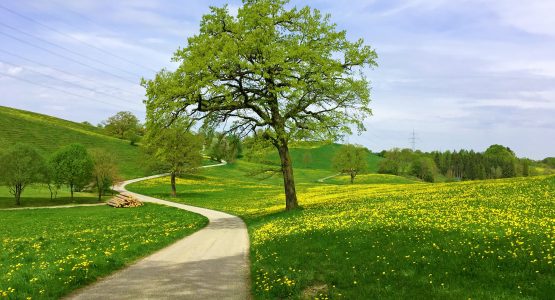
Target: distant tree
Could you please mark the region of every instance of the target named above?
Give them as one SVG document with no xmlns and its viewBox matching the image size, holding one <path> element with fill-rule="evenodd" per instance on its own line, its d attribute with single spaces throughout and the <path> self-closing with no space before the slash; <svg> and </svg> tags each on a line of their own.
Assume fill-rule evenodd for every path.
<svg viewBox="0 0 555 300">
<path fill-rule="evenodd" d="M 514 152 L 510 148 L 495 144 L 490 146 L 484 153 L 484 156 L 488 162 L 490 169 L 495 169 L 495 178 L 507 178 L 516 176 L 516 166 L 515 166 L 517 159 Z M 497 170 L 499 167 L 501 170 L 501 177 L 496 177 L 499 175 Z"/>
<path fill-rule="evenodd" d="M 110 190 L 111 186 L 119 180 L 119 174 L 117 166 L 116 161 L 112 155 L 104 150 L 96 149 L 91 152 L 91 156 L 94 164 L 92 175 L 93 176 L 94 184 L 97 190 L 98 201 L 102 201 L 102 196 L 108 191 Z"/>
<path fill-rule="evenodd" d="M 406 175 L 410 174 L 411 169 L 411 165 L 416 156 L 411 149 L 404 149 L 394 148 L 384 153 L 384 157 L 385 159 L 380 162 L 379 169 L 378 171 L 381 173 L 399 175 Z"/>
<path fill-rule="evenodd" d="M 141 136 L 139 135 L 139 131 L 137 130 L 135 131 L 128 131 L 125 135 L 125 139 L 129 140 L 131 145 L 135 145 L 141 140 Z"/>
<path fill-rule="evenodd" d="M 38 183 L 42 181 L 45 175 L 45 170 L 46 166 L 43 157 L 31 146 L 23 144 L 16 144 L 0 154 L 0 182 L 9 188 L 10 192 L 15 198 L 16 205 L 21 205 L 21 195 L 27 186 L 34 183 Z"/>
<path fill-rule="evenodd" d="M 541 161 L 550 167 L 553 168 L 555 168 L 555 157 L 548 157 Z"/>
<path fill-rule="evenodd" d="M 189 38 L 186 46 L 176 51 L 173 59 L 181 65 L 173 72 L 162 70 L 154 79 L 142 82 L 146 90 L 147 118 L 153 120 L 170 120 L 183 115 L 199 120 L 209 120 L 222 124 L 229 124 L 228 130 L 243 135 L 251 133 L 261 133 L 261 137 L 271 143 L 279 155 L 284 188 L 286 210 L 295 209 L 298 205 L 293 172 L 293 164 L 289 149 L 289 142 L 308 138 L 320 140 L 335 140 L 345 134 L 350 134 L 355 127 L 359 132 L 365 130 L 363 120 L 371 115 L 369 82 L 366 78 L 363 70 L 376 65 L 376 52 L 362 40 L 350 41 L 346 32 L 338 30 L 331 17 L 309 7 L 298 8 L 288 7 L 285 0 L 245 0 L 235 16 L 225 7 L 211 7 L 210 13 L 203 16 L 198 34 Z"/>
<path fill-rule="evenodd" d="M 309 168 L 309 167 L 313 160 L 311 151 L 305 151 L 303 154 L 302 158 L 302 162 L 305 168 Z"/>
<path fill-rule="evenodd" d="M 94 124 L 93 126 L 90 122 L 86 121 L 82 121 L 84 122 L 81 122 L 81 124 L 92 127 L 94 127 Z"/>
<path fill-rule="evenodd" d="M 201 153 L 203 142 L 202 137 L 191 133 L 188 125 L 185 121 L 178 119 L 168 127 L 154 127 L 148 128 L 144 139 L 146 148 L 149 154 L 164 165 L 166 171 L 170 173 L 172 193 L 172 196 L 176 196 L 176 176 L 185 173 L 195 172 L 202 163 L 202 157 Z"/>
<path fill-rule="evenodd" d="M 434 162 L 431 158 L 427 157 L 420 157 L 412 163 L 411 170 L 411 174 L 425 181 L 430 182 L 434 182 L 434 176 L 436 172 L 436 166 Z"/>
<path fill-rule="evenodd" d="M 360 146 L 356 146 L 351 144 L 348 144 L 343 146 L 338 150 L 333 159 L 333 165 L 336 170 L 342 173 L 349 174 L 350 176 L 350 182 L 353 183 L 356 175 L 367 170 L 368 152 L 366 148 Z"/>
<path fill-rule="evenodd" d="M 137 117 L 128 111 L 122 111 L 102 122 L 103 127 L 109 134 L 122 139 L 127 139 L 132 138 L 137 135 L 140 131 L 141 126 L 139 121 Z M 133 140 L 131 140 L 131 141 L 133 145 Z"/>
<path fill-rule="evenodd" d="M 220 161 L 224 160 L 230 163 L 234 162 L 242 152 L 242 146 L 241 141 L 239 137 L 235 135 L 231 135 L 227 136 L 221 133 L 215 135 L 211 144 L 208 151 L 208 156 L 215 160 Z"/>
<path fill-rule="evenodd" d="M 383 174 L 385 174 L 400 175 L 399 164 L 397 161 L 390 159 L 384 159 L 379 162 L 378 171 L 378 173 Z"/>
<path fill-rule="evenodd" d="M 55 184 L 62 184 L 67 185 L 70 189 L 72 202 L 74 199 L 74 192 L 80 190 L 91 182 L 94 163 L 91 157 L 84 146 L 80 144 L 71 144 L 60 149 L 54 153 L 50 161 L 53 172 L 53 180 Z"/>
<path fill-rule="evenodd" d="M 527 177 L 530 175 L 530 160 L 526 159 L 524 159 L 521 161 L 522 165 L 522 176 Z"/>
</svg>

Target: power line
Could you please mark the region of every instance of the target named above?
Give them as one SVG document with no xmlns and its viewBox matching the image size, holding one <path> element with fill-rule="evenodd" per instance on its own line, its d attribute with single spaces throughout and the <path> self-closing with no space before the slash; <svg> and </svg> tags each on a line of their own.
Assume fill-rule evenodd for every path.
<svg viewBox="0 0 555 300">
<path fill-rule="evenodd" d="M 121 68 L 107 64 L 99 60 L 80 53 L 59 45 L 46 40 L 30 33 L 26 32 L 14 27 L 1 22 L 0 21 L 0 25 L 9 28 L 22 34 L 26 35 L 50 45 L 68 52 L 72 54 L 89 60 L 105 66 L 111 68 L 113 68 L 122 72 L 129 74 L 133 76 L 138 76 L 138 75 L 130 72 Z"/>
<path fill-rule="evenodd" d="M 412 146 L 412 150 L 415 151 L 416 145 L 416 139 L 417 141 L 416 135 L 414 130 L 413 128 L 412 135 L 409 139 L 409 142 L 410 140 Z"/>
<path fill-rule="evenodd" d="M 126 78 L 112 73 L 95 67 L 85 63 L 79 61 L 69 57 L 64 56 L 46 48 L 36 45 L 4 32 L 0 32 L 0 34 L 28 45 L 42 50 L 51 54 L 73 62 L 86 67 L 94 70 L 98 72 L 104 73 L 111 76 L 118 78 L 124 81 L 129 82 L 133 84 L 139 84 L 136 82 L 134 82 Z"/>
<path fill-rule="evenodd" d="M 111 98 L 127 102 L 132 104 L 136 104 L 135 102 L 131 102 L 130 100 L 123 99 L 113 95 L 84 86 L 76 83 L 52 76 L 48 74 L 38 71 L 30 69 L 0 60 L 0 62 L 15 67 L 19 67 L 26 70 L 40 75 L 45 77 L 72 85 L 78 88 L 94 92 L 95 93 L 101 94 Z"/>
<path fill-rule="evenodd" d="M 111 103 L 96 99 L 85 96 L 70 92 L 67 91 L 53 86 L 50 86 L 36 82 L 32 81 L 26 79 L 11 75 L 6 73 L 0 72 L 0 76 L 1 75 L 25 82 L 29 84 L 40 86 L 48 89 L 55 90 L 61 93 L 81 98 L 89 99 L 90 101 L 97 102 L 110 105 L 111 107 L 115 103 Z M 131 110 L 136 112 L 140 112 L 140 111 L 132 109 L 130 109 Z M 127 106 L 119 105 L 119 106 L 127 108 L 129 110 Z"/>
<path fill-rule="evenodd" d="M 158 72 L 148 67 L 136 63 L 121 56 L 112 53 L 94 45 L 72 36 L 66 33 L 60 31 L 50 26 L 36 20 L 32 18 L 19 13 L 11 9 L 0 4 L 0 8 L 20 17 L 44 27 L 52 31 L 77 41 L 97 50 L 103 53 L 124 61 L 133 65 L 147 69 L 151 71 Z"/>
<path fill-rule="evenodd" d="M 36 64 L 43 67 L 54 70 L 58 72 L 63 73 L 70 76 L 78 78 L 85 81 L 99 85 L 103 85 L 111 89 L 113 89 L 130 95 L 134 95 L 128 91 L 122 89 L 118 87 L 93 80 L 89 78 L 79 75 L 71 73 L 55 67 L 46 65 L 42 63 L 22 56 L 2 49 L 0 49 L 0 52 L 7 54 L 11 56 L 16 57 L 25 61 Z"/>
</svg>

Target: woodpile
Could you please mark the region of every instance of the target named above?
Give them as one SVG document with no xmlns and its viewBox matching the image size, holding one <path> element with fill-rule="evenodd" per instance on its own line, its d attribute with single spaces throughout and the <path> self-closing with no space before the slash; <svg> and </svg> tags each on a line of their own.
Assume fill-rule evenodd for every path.
<svg viewBox="0 0 555 300">
<path fill-rule="evenodd" d="M 117 208 L 123 208 L 138 207 L 143 205 L 143 203 L 130 195 L 124 194 L 119 194 L 108 201 L 107 200 L 107 205 Z"/>
</svg>

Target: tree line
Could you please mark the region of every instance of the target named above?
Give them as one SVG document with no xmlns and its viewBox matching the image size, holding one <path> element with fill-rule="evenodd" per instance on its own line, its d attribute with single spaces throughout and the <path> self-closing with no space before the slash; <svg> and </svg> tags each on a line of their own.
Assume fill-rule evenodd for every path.
<svg viewBox="0 0 555 300">
<path fill-rule="evenodd" d="M 385 158 L 380 163 L 378 172 L 382 173 L 417 177 L 425 181 L 434 182 L 440 174 L 450 180 L 472 180 L 506 178 L 531 175 L 531 164 L 534 162 L 525 158 L 518 158 L 510 148 L 500 145 L 492 145 L 484 152 L 476 152 L 472 150 L 422 152 L 396 148 L 388 151 L 382 151 L 379 155 Z"/>
<path fill-rule="evenodd" d="M 55 199 L 60 188 L 65 185 L 70 191 L 72 202 L 74 198 L 74 193 L 89 188 L 97 190 L 98 200 L 110 190 L 112 185 L 120 179 L 116 163 L 112 155 L 103 150 L 97 149 L 89 151 L 81 144 L 73 144 L 60 148 L 49 157 L 45 158 L 33 147 L 26 144 L 18 143 L 0 153 L 0 184 L 6 186 L 14 197 L 16 205 L 21 205 L 21 196 L 27 187 L 34 184 L 43 184 L 47 186 L 50 192 L 50 198 Z"/>
</svg>

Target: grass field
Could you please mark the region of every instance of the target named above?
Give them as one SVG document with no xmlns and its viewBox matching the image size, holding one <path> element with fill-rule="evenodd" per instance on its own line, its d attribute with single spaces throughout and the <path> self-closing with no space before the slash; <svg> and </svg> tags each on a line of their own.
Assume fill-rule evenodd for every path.
<svg viewBox="0 0 555 300">
<path fill-rule="evenodd" d="M 0 298 L 15 299 L 56 299 L 71 291 L 161 248 L 182 237 L 199 229 L 207 224 L 206 218 L 174 208 L 149 204 L 133 209 L 116 209 L 105 206 L 93 207 L 27 210 L 17 211 L 0 211 L 0 242 L 2 251 L 0 251 Z"/>
<path fill-rule="evenodd" d="M 47 157 L 61 147 L 73 143 L 79 143 L 84 145 L 88 150 L 97 149 L 104 149 L 113 155 L 119 162 L 118 166 L 122 176 L 126 179 L 134 178 L 144 176 L 147 171 L 142 159 L 139 147 L 130 145 L 128 141 L 121 140 L 104 135 L 98 128 L 68 121 L 48 116 L 1 106 L 0 107 L 0 145 L 11 145 L 15 142 L 26 143 L 35 147 L 43 156 Z"/>
<path fill-rule="evenodd" d="M 222 210 L 241 216 L 247 223 L 251 240 L 252 289 L 256 299 L 312 298 L 327 299 L 396 299 L 413 297 L 419 299 L 534 299 L 549 299 L 555 290 L 555 272 L 553 261 L 555 248 L 555 176 L 437 184 L 404 184 L 397 179 L 386 178 L 381 181 L 374 177 L 371 184 L 346 185 L 341 179 L 333 184 L 317 184 L 313 180 L 323 173 L 296 171 L 301 210 L 284 213 L 283 192 L 278 178 L 260 182 L 244 176 L 243 170 L 250 167 L 241 161 L 237 165 L 208 170 L 196 176 L 178 180 L 178 196 L 174 201 Z M 166 177 L 128 186 L 133 191 L 171 200 Z"/>
<path fill-rule="evenodd" d="M 42 185 L 31 185 L 25 189 L 21 199 L 21 206 L 16 206 L 14 197 L 10 193 L 7 187 L 4 186 L 0 186 L 0 209 L 5 208 L 26 207 L 49 206 L 72 204 L 83 204 L 98 203 L 98 198 L 95 193 L 75 192 L 74 195 L 74 201 L 71 201 L 69 189 L 64 187 L 59 190 L 56 199 L 50 199 L 50 192 L 46 186 Z M 103 200 L 108 200 L 111 196 L 103 196 Z"/>
<path fill-rule="evenodd" d="M 353 184 L 407 184 L 421 182 L 418 180 L 413 180 L 403 177 L 394 175 L 384 174 L 360 174 L 355 177 Z M 350 175 L 340 175 L 325 180 L 324 182 L 330 184 L 339 184 L 341 185 L 350 184 Z"/>
</svg>

